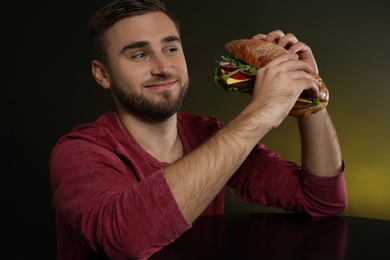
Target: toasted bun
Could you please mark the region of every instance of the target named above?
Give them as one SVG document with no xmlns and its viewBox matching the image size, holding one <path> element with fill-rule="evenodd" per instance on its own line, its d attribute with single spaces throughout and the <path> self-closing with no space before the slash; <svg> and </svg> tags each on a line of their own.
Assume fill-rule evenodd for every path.
<svg viewBox="0 0 390 260">
<path fill-rule="evenodd" d="M 267 42 L 262 40 L 246 39 L 240 39 L 231 41 L 225 44 L 225 49 L 234 55 L 238 58 L 249 64 L 255 67 L 260 68 L 264 66 L 274 59 L 289 52 L 286 49 L 271 42 Z M 293 108 L 288 115 L 296 117 L 304 117 L 311 114 L 315 113 L 321 110 L 327 106 L 329 99 L 329 92 L 320 76 L 314 72 L 309 73 L 320 82 L 319 92 L 320 90 L 321 95 L 319 96 L 320 104 L 316 106 L 311 106 L 307 108 Z M 253 88 L 253 82 L 252 85 Z"/>
<path fill-rule="evenodd" d="M 255 67 L 260 68 L 264 66 L 268 63 L 275 58 L 287 53 L 287 50 L 273 43 L 268 42 L 260 40 L 248 39 L 239 39 L 241 40 L 236 40 L 229 42 L 225 44 L 225 49 L 240 59 L 251 65 Z"/>
</svg>

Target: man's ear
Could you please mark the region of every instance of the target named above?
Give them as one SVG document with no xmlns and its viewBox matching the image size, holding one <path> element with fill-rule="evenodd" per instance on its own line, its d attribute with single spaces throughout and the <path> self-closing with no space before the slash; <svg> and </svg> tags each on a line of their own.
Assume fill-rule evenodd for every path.
<svg viewBox="0 0 390 260">
<path fill-rule="evenodd" d="M 104 64 L 101 62 L 97 60 L 93 60 L 91 64 L 93 77 L 94 77 L 98 84 L 102 86 L 105 89 L 109 89 L 111 85 L 110 76 Z"/>
</svg>

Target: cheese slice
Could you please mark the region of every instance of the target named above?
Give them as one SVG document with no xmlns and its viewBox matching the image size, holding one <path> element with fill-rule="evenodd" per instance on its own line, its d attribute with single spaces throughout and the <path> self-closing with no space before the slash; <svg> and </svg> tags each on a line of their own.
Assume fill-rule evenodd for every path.
<svg viewBox="0 0 390 260">
<path fill-rule="evenodd" d="M 236 79 L 229 77 L 226 82 L 228 86 L 229 85 L 234 84 L 236 83 L 248 81 L 252 80 L 254 79 Z M 224 75 L 226 75 L 230 73 L 222 69 L 221 70 Z"/>
<path fill-rule="evenodd" d="M 228 86 L 229 85 L 234 84 L 236 83 L 248 81 L 253 80 L 251 79 L 247 79 L 239 80 L 231 78 L 228 78 L 226 82 Z"/>
<path fill-rule="evenodd" d="M 303 98 L 299 98 L 296 100 L 303 103 L 307 103 L 311 104 L 312 103 L 311 99 Z"/>
</svg>

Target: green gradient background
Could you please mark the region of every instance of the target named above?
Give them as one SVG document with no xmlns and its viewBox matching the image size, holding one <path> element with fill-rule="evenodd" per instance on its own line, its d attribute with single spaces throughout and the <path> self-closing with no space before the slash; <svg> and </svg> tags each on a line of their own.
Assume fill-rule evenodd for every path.
<svg viewBox="0 0 390 260">
<path fill-rule="evenodd" d="M 213 70 L 220 55 L 224 53 L 223 44 L 233 39 L 250 37 L 257 33 L 265 33 L 275 29 L 291 32 L 312 48 L 319 66 L 320 74 L 330 91 L 329 111 L 337 128 L 346 164 L 346 176 L 348 192 L 348 208 L 345 215 L 385 219 L 390 220 L 390 158 L 389 119 L 390 29 L 390 2 L 382 0 L 358 1 L 250 1 L 180 1 L 166 0 L 168 7 L 181 20 L 183 41 L 191 79 L 190 89 L 183 109 L 205 115 L 212 114 L 227 122 L 248 103 L 248 97 L 237 94 L 225 94 L 213 81 Z M 3 155 L 1 159 L 3 187 L 0 191 L 0 198 L 5 213 L 0 215 L 2 223 L 6 223 L 7 243 L 28 245 L 33 241 L 52 241 L 54 234 L 54 215 L 51 205 L 51 195 L 49 183 L 48 161 L 51 150 L 58 138 L 69 131 L 77 124 L 94 120 L 113 105 L 110 93 L 99 87 L 92 78 L 90 68 L 90 57 L 86 40 L 85 30 L 90 16 L 104 1 L 94 1 L 88 4 L 79 1 L 51 2 L 18 1 L 5 3 L 4 10 L 13 18 L 9 20 L 2 16 L 2 94 L 1 146 Z M 299 142 L 295 119 L 287 118 L 280 127 L 267 135 L 263 142 L 291 160 L 299 161 Z M 272 208 L 265 208 L 245 203 L 229 192 L 226 199 L 227 212 L 246 212 L 279 211 Z"/>
</svg>

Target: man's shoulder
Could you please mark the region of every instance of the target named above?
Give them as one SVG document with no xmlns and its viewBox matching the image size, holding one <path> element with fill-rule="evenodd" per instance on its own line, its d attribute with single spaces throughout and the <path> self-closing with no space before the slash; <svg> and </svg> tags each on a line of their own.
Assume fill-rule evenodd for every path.
<svg viewBox="0 0 390 260">
<path fill-rule="evenodd" d="M 99 140 L 108 139 L 112 139 L 108 136 L 113 136 L 119 131 L 116 120 L 115 113 L 113 110 L 112 110 L 100 115 L 96 120 L 86 123 L 82 123 L 77 125 L 68 133 L 64 135 L 58 140 L 57 144 L 58 144 L 74 140 L 82 140 L 91 142 L 95 143 L 99 143 Z"/>
</svg>

